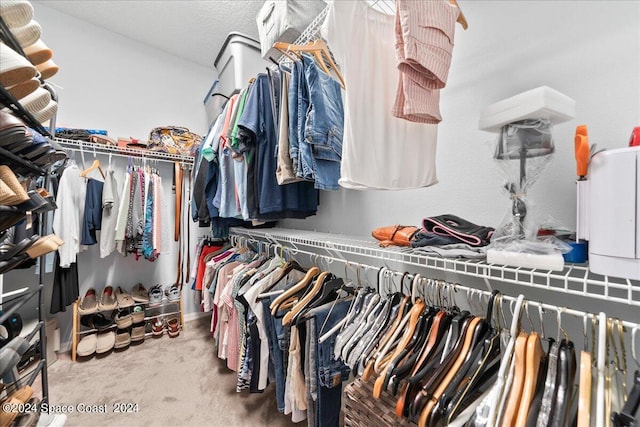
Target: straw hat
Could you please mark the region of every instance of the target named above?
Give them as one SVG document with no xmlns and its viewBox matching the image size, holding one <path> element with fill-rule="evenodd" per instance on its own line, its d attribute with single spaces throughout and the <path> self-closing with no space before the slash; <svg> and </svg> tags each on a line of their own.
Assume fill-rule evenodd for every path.
<svg viewBox="0 0 640 427">
<path fill-rule="evenodd" d="M 36 76 L 37 72 L 36 68 L 24 57 L 16 52 L 12 49 L 4 44 L 0 42 L 0 84 L 6 87 L 13 86 L 26 81 Z"/>
<path fill-rule="evenodd" d="M 30 94 L 40 87 L 40 81 L 36 78 L 32 78 L 16 85 L 12 86 L 6 88 L 8 92 L 10 92 L 13 97 L 18 100 L 23 98 Z"/>
<path fill-rule="evenodd" d="M 53 76 L 58 72 L 59 68 L 53 61 L 54 60 L 49 60 L 41 64 L 36 65 L 37 70 L 40 72 L 42 79 L 48 79 Z"/>
<path fill-rule="evenodd" d="M 28 24 L 33 19 L 34 9 L 30 2 L 26 0 L 3 0 L 0 3 L 0 15 L 3 19 L 9 28 L 21 27 Z"/>
<path fill-rule="evenodd" d="M 33 44 L 25 48 L 24 49 L 25 54 L 32 64 L 36 65 L 41 64 L 53 58 L 53 52 L 48 47 L 42 40 L 38 40 Z"/>
<path fill-rule="evenodd" d="M 12 32 L 16 40 L 22 48 L 30 46 L 37 42 L 40 38 L 42 33 L 41 27 L 35 20 L 31 20 L 30 22 L 23 26 L 19 27 L 11 28 L 11 32 Z"/>
<path fill-rule="evenodd" d="M 23 98 L 19 99 L 20 104 L 28 111 L 33 114 L 35 114 L 44 109 L 48 106 L 52 99 L 50 92 L 43 87 L 39 87 L 32 93 Z"/>
<path fill-rule="evenodd" d="M 51 119 L 57 112 L 57 102 L 50 100 L 47 106 L 39 111 L 32 113 L 34 117 L 39 123 L 43 123 Z"/>
</svg>

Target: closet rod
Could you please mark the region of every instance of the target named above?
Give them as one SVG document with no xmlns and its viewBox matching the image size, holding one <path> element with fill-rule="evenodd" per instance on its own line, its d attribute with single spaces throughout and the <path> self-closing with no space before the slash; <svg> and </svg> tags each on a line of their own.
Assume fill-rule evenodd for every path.
<svg viewBox="0 0 640 427">
<path fill-rule="evenodd" d="M 371 268 L 379 271 L 382 267 L 377 267 L 367 264 L 350 261 L 344 258 L 319 254 L 301 249 L 288 247 L 281 244 L 275 241 L 261 241 L 244 236 L 234 235 L 230 235 L 232 245 L 241 244 L 247 247 L 249 243 L 263 243 L 277 250 L 287 251 L 292 258 L 297 254 L 302 254 L 312 257 L 318 257 L 322 259 L 341 262 L 348 266 Z M 558 313 L 561 315 L 569 315 L 579 319 L 598 320 L 598 314 L 591 313 L 564 307 L 560 307 L 553 305 L 536 301 L 525 299 L 525 303 L 531 307 Z M 493 294 L 489 291 L 465 286 L 458 283 L 445 282 L 453 288 L 455 292 L 465 292 L 468 294 L 474 294 L 489 298 Z M 413 281 L 417 274 L 399 272 L 399 271 L 387 268 L 394 275 L 407 278 Z M 640 329 L 640 323 L 635 323 L 628 321 L 620 320 L 623 326 L 632 330 Z M 502 299 L 511 303 L 515 303 L 518 298 L 501 293 Z M 420 276 L 425 280 L 429 278 Z"/>
<path fill-rule="evenodd" d="M 150 151 L 145 152 L 138 149 L 124 148 L 98 144 L 84 141 L 64 139 L 55 137 L 54 141 L 61 145 L 63 149 L 68 150 L 77 151 L 94 152 L 98 154 L 112 155 L 120 157 L 131 158 L 131 157 L 158 161 L 171 162 L 179 161 L 187 165 L 193 165 L 194 159 L 192 156 Z"/>
</svg>

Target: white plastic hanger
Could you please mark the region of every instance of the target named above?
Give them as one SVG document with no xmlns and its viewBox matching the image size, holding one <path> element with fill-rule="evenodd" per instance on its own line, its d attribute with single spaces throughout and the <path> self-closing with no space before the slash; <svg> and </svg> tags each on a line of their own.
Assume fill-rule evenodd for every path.
<svg viewBox="0 0 640 427">
<path fill-rule="evenodd" d="M 520 327 L 520 317 L 521 309 L 524 301 L 524 297 L 521 293 L 516 300 L 510 330 L 510 337 L 501 362 L 496 382 L 494 386 L 495 391 L 492 390 L 492 396 L 491 401 L 499 403 L 490 406 L 490 410 L 486 426 L 489 427 L 495 427 L 499 421 L 499 412 L 504 405 L 507 393 L 505 391 L 507 380 L 507 375 L 512 366 L 512 359 L 514 351 L 515 343 Z"/>
<path fill-rule="evenodd" d="M 606 331 L 607 321 L 607 317 L 604 312 L 600 312 L 598 316 L 598 343 L 597 366 L 597 393 L 595 423 L 596 427 L 603 427 L 608 424 L 605 418 L 606 411 L 605 404 L 605 382 L 606 354 L 607 336 Z"/>
</svg>

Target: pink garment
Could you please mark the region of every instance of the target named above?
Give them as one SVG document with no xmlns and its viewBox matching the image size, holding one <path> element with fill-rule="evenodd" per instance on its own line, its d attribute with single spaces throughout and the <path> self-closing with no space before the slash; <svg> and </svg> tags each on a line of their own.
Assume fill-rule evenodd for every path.
<svg viewBox="0 0 640 427">
<path fill-rule="evenodd" d="M 154 192 L 153 197 L 154 201 L 153 210 L 154 208 L 153 219 L 153 223 L 152 227 L 153 231 L 153 248 L 158 256 L 161 252 L 161 223 L 162 225 L 161 216 L 161 201 L 162 185 L 161 178 L 158 174 L 154 174 Z"/>
<path fill-rule="evenodd" d="M 222 305 L 220 298 L 225 287 L 231 278 L 233 269 L 241 263 L 233 261 L 220 268 L 218 275 L 213 301 L 215 306 L 214 310 L 217 311 L 217 315 L 218 325 L 214 324 L 214 336 L 220 337 L 220 329 L 222 321 Z M 219 338 L 218 346 L 221 347 L 221 342 Z"/>
<path fill-rule="evenodd" d="M 396 55 L 398 59 L 399 79 L 396 99 L 392 112 L 394 116 L 415 122 L 438 124 L 442 119 L 439 108 L 439 90 L 445 86 L 451 62 L 456 20 L 459 14 L 459 9 L 445 0 L 427 1 L 396 0 Z"/>
<path fill-rule="evenodd" d="M 239 321 L 237 309 L 236 309 L 232 295 L 233 280 L 230 280 L 222 294 L 221 301 L 224 305 L 224 311 L 226 314 L 227 323 L 225 336 L 227 365 L 230 370 L 234 371 L 238 371 L 239 339 Z"/>
</svg>

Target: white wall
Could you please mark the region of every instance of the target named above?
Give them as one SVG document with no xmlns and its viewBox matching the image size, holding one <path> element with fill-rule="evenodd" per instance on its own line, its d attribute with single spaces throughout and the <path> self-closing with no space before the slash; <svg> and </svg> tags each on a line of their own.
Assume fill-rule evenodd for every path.
<svg viewBox="0 0 640 427">
<path fill-rule="evenodd" d="M 175 125 L 186 126 L 196 133 L 205 134 L 208 128 L 202 101 L 217 75 L 215 70 L 190 62 L 49 8 L 45 2 L 34 2 L 34 16 L 43 28 L 42 40 L 54 51 L 54 60 L 61 70 L 50 80 L 59 86 L 59 103 L 58 126 L 99 129 L 106 129 L 112 137 L 132 137 L 146 140 L 151 129 L 158 126 Z"/>
<path fill-rule="evenodd" d="M 466 32 L 457 24 L 455 45 L 448 83 L 441 93 L 442 122 L 439 126 L 437 161 L 438 184 L 429 188 L 395 192 L 342 190 L 332 193 L 322 192 L 319 214 L 313 219 L 286 221 L 289 227 L 367 236 L 376 227 L 395 224 L 419 225 L 423 217 L 447 213 L 455 214 L 478 224 L 497 226 L 511 206 L 502 191 L 503 179 L 492 157 L 491 145 L 487 141 L 494 142 L 494 134 L 477 130 L 480 111 L 490 104 L 535 87 L 547 85 L 576 100 L 577 119 L 554 127 L 556 151 L 553 161 L 529 193 L 539 217 L 551 216 L 573 229 L 575 225 L 575 163 L 573 149 L 573 136 L 576 125 L 587 123 L 592 144 L 612 148 L 626 146 L 633 126 L 640 125 L 640 3 L 635 1 L 474 1 L 459 1 L 469 23 Z M 381 169 L 385 165 L 370 165 Z"/>
</svg>

